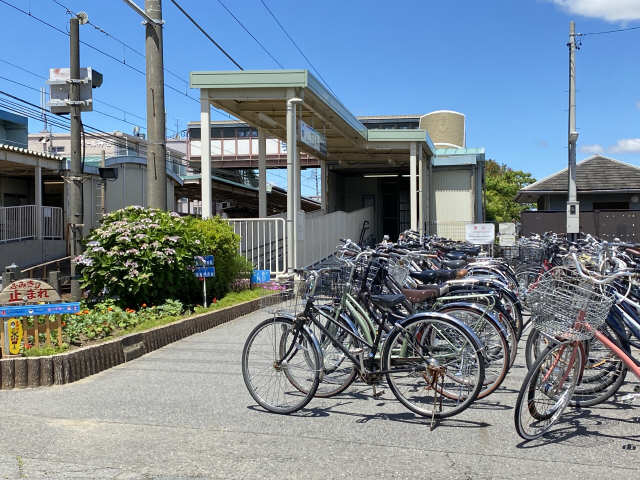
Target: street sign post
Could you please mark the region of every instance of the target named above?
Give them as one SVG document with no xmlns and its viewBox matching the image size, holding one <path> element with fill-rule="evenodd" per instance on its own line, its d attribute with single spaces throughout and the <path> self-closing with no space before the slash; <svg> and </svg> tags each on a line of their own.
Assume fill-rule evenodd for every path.
<svg viewBox="0 0 640 480">
<path fill-rule="evenodd" d="M 194 275 L 202 281 L 203 285 L 203 305 L 206 309 L 207 305 L 206 279 L 209 278 L 215 277 L 214 255 L 206 255 L 204 256 L 195 256 L 194 258 L 195 266 L 194 271 Z"/>
</svg>

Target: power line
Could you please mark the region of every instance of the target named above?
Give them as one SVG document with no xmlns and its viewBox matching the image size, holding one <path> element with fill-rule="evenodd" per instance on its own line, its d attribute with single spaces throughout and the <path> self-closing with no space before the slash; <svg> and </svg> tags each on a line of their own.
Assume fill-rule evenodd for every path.
<svg viewBox="0 0 640 480">
<path fill-rule="evenodd" d="M 0 2 L 18 11 L 43 24 L 68 37 L 69 33 L 34 15 L 4 0 L 0 0 Z M 94 50 L 111 59 L 144 76 L 147 74 L 145 72 L 127 63 L 91 44 L 80 39 L 80 43 Z M 199 104 L 200 100 L 193 97 L 169 84 L 165 83 L 165 86 L 169 89 L 177 93 L 186 97 Z M 222 112 L 214 108 L 217 112 L 222 113 Z M 223 113 L 227 115 L 229 114 Z"/>
<path fill-rule="evenodd" d="M 617 29 L 605 31 L 582 33 L 576 35 L 578 36 L 585 36 L 606 34 L 622 32 L 633 30 L 640 29 L 640 26 L 634 26 L 636 27 L 632 27 Z"/>
<path fill-rule="evenodd" d="M 275 15 L 267 5 L 264 0 L 259 0 L 286 36 L 311 67 L 318 76 L 334 96 L 338 96 L 334 92 L 321 74 L 316 68 L 305 54 L 280 22 Z"/>
<path fill-rule="evenodd" d="M 170 0 L 191 22 L 197 28 L 204 34 L 206 38 L 210 40 L 225 56 L 241 70 L 245 70 L 224 48 L 219 44 L 198 24 L 180 5 L 176 0 Z"/>
<path fill-rule="evenodd" d="M 218 2 L 233 18 L 255 41 L 262 49 L 280 68 L 284 69 L 284 67 L 266 48 L 248 29 L 233 13 L 221 0 L 217 0 Z"/>
<path fill-rule="evenodd" d="M 92 26 L 96 30 L 116 42 L 122 45 L 124 49 L 127 49 L 136 54 L 142 58 L 146 58 L 144 53 L 115 36 L 108 32 L 103 28 L 97 25 L 88 19 L 87 24 Z M 167 68 L 163 67 L 164 71 L 168 73 L 184 83 L 188 86 L 188 82 L 181 76 L 173 72 Z M 51 0 L 55 3 L 65 9 L 66 13 L 71 16 L 77 15 L 66 6 L 61 3 L 57 0 Z"/>
</svg>

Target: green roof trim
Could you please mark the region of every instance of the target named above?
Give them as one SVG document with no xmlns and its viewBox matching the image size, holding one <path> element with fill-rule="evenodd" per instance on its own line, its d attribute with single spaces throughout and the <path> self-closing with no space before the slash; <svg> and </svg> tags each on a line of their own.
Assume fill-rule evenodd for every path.
<svg viewBox="0 0 640 480">
<path fill-rule="evenodd" d="M 425 142 L 429 148 L 431 153 L 435 154 L 436 150 L 426 130 L 422 129 L 367 129 L 368 141 L 373 142 L 391 142 L 395 141 L 402 142 Z"/>
</svg>

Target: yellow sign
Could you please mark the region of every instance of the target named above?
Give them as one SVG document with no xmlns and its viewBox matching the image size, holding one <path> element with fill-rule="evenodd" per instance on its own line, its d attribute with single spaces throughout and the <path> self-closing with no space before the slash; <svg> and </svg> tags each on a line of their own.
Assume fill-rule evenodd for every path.
<svg viewBox="0 0 640 480">
<path fill-rule="evenodd" d="M 22 341 L 23 334 L 23 330 L 21 322 L 18 319 L 12 318 L 8 320 L 9 350 L 10 354 L 16 355 L 20 353 L 20 349 Z"/>
</svg>

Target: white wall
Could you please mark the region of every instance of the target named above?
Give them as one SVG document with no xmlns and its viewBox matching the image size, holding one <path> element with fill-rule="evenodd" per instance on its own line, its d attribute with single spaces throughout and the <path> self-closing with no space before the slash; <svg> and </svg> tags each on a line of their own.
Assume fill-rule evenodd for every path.
<svg viewBox="0 0 640 480">
<path fill-rule="evenodd" d="M 371 224 L 373 220 L 373 208 L 365 208 L 351 212 L 338 211 L 327 214 L 320 212 L 307 213 L 304 217 L 305 227 L 303 237 L 298 239 L 298 268 L 308 266 L 334 253 L 340 238 L 348 238 L 356 242 L 358 241 L 364 220 L 368 220 Z"/>
</svg>

